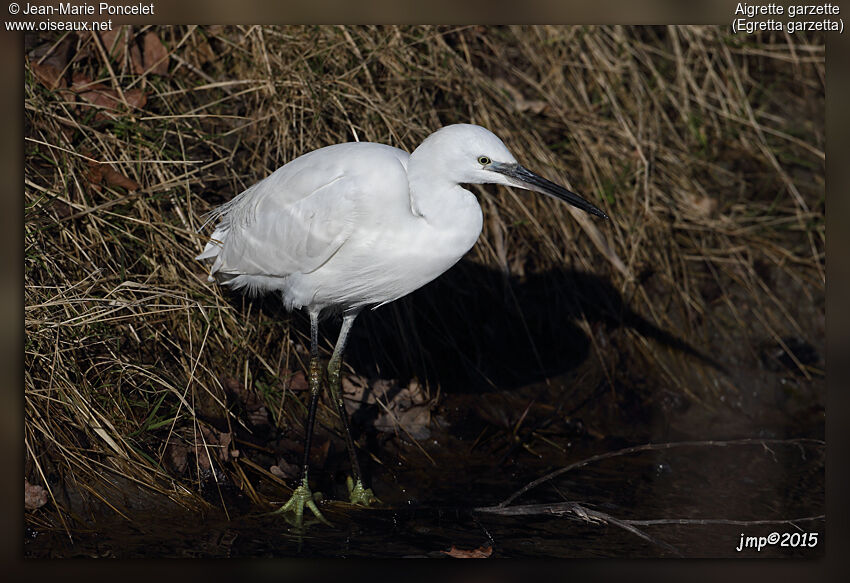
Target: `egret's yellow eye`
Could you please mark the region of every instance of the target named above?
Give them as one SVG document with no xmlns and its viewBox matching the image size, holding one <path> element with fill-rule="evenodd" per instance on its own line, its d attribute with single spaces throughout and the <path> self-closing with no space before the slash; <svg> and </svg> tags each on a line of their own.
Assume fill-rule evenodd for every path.
<svg viewBox="0 0 850 583">
<path fill-rule="evenodd" d="M 489 165 L 492 161 L 486 156 L 479 156 L 477 160 L 479 164 L 485 165 Z"/>
</svg>

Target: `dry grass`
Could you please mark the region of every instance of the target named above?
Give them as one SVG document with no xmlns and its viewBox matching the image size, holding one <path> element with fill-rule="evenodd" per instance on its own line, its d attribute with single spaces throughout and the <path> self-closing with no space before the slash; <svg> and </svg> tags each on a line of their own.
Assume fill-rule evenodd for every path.
<svg viewBox="0 0 850 583">
<path fill-rule="evenodd" d="M 290 325 L 278 310 L 245 310 L 250 300 L 230 299 L 206 282 L 202 267 L 192 258 L 202 249 L 201 215 L 300 154 L 328 144 L 355 139 L 388 143 L 410 151 L 433 130 L 449 123 L 472 122 L 491 128 L 526 165 L 584 195 L 613 217 L 604 224 L 549 200 L 502 189 L 486 189 L 484 234 L 469 259 L 519 280 L 560 268 L 597 274 L 611 283 L 632 310 L 734 368 L 758 359 L 754 338 L 785 344 L 787 337 L 801 337 L 820 347 L 824 281 L 824 53 L 822 37 L 773 35 L 735 37 L 715 27 L 285 27 L 159 27 L 133 33 L 156 32 L 168 49 L 167 74 L 136 73 L 129 53 L 112 52 L 92 37 L 29 37 L 26 74 L 25 379 L 27 478 L 47 486 L 57 512 L 28 515 L 30 521 L 85 523 L 106 505 L 125 515 L 134 507 L 122 493 L 130 482 L 192 508 L 205 504 L 198 491 L 206 476 L 220 469 L 254 500 L 266 500 L 252 485 L 257 476 L 274 477 L 244 460 L 221 462 L 215 436 L 245 423 L 222 384 L 227 376 L 260 393 L 277 428 L 301 425 L 300 395 L 287 390 L 290 373 L 304 368 L 305 326 Z M 593 355 L 612 377 L 626 358 L 656 370 L 678 389 L 710 405 L 719 381 L 687 358 L 636 333 L 618 329 L 607 338 L 580 317 L 580 324 L 594 343 L 613 342 L 626 357 L 597 349 Z M 51 56 L 42 49 L 69 41 L 66 79 L 77 73 L 115 93 L 117 106 L 84 100 L 79 91 L 53 90 L 38 80 L 34 70 Z M 168 443 L 205 444 L 186 477 L 168 471 Z M 798 362 L 803 376 L 820 372 Z"/>
</svg>

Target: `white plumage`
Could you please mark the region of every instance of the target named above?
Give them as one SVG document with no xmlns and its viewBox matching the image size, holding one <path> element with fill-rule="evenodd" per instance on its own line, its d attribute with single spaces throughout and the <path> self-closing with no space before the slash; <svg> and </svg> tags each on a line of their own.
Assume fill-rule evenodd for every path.
<svg viewBox="0 0 850 583">
<path fill-rule="evenodd" d="M 498 137 L 479 126 L 461 125 L 446 127 L 428 137 L 412 155 L 390 146 L 372 143 L 344 143 L 316 150 L 297 158 L 211 213 L 210 220 L 220 221 L 199 259 L 213 259 L 209 279 L 219 273 L 225 285 L 257 292 L 280 291 L 287 307 L 338 308 L 347 309 L 393 301 L 424 285 L 455 264 L 472 246 L 481 232 L 482 214 L 475 197 L 458 183 L 499 182 L 510 185 L 507 176 L 483 169 L 477 158 L 485 154 L 491 159 L 515 164 L 513 157 Z"/>
</svg>

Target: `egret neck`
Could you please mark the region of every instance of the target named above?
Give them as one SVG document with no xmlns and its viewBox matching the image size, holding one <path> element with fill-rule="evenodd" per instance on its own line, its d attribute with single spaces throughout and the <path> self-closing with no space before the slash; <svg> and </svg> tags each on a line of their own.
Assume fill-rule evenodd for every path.
<svg viewBox="0 0 850 583">
<path fill-rule="evenodd" d="M 419 147 L 412 153 L 407 166 L 411 211 L 414 216 L 426 223 L 429 228 L 439 234 L 439 240 L 446 243 L 449 249 L 459 258 L 473 246 L 481 232 L 483 224 L 483 215 L 475 195 L 461 186 L 459 178 L 446 174 L 444 168 L 440 168 L 435 157 L 419 155 L 423 148 Z"/>
</svg>

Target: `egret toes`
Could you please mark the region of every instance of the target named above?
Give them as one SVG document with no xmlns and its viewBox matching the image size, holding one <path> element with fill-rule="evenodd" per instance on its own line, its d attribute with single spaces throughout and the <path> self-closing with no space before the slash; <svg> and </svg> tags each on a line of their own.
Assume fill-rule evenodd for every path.
<svg viewBox="0 0 850 583">
<path fill-rule="evenodd" d="M 290 513 L 294 513 L 294 518 L 293 525 L 299 528 L 303 526 L 304 507 L 308 508 L 320 522 L 331 527 L 331 523 L 323 516 L 316 503 L 316 499 L 321 499 L 321 493 L 313 494 L 310 489 L 305 476 L 302 482 L 293 492 L 289 500 L 279 509 L 271 513 L 286 515 Z"/>
<path fill-rule="evenodd" d="M 380 503 L 379 499 L 375 497 L 371 489 L 365 488 L 361 480 L 357 479 L 356 481 L 349 476 L 346 481 L 347 486 L 351 503 L 356 505 L 369 506 L 376 503 Z"/>
</svg>

